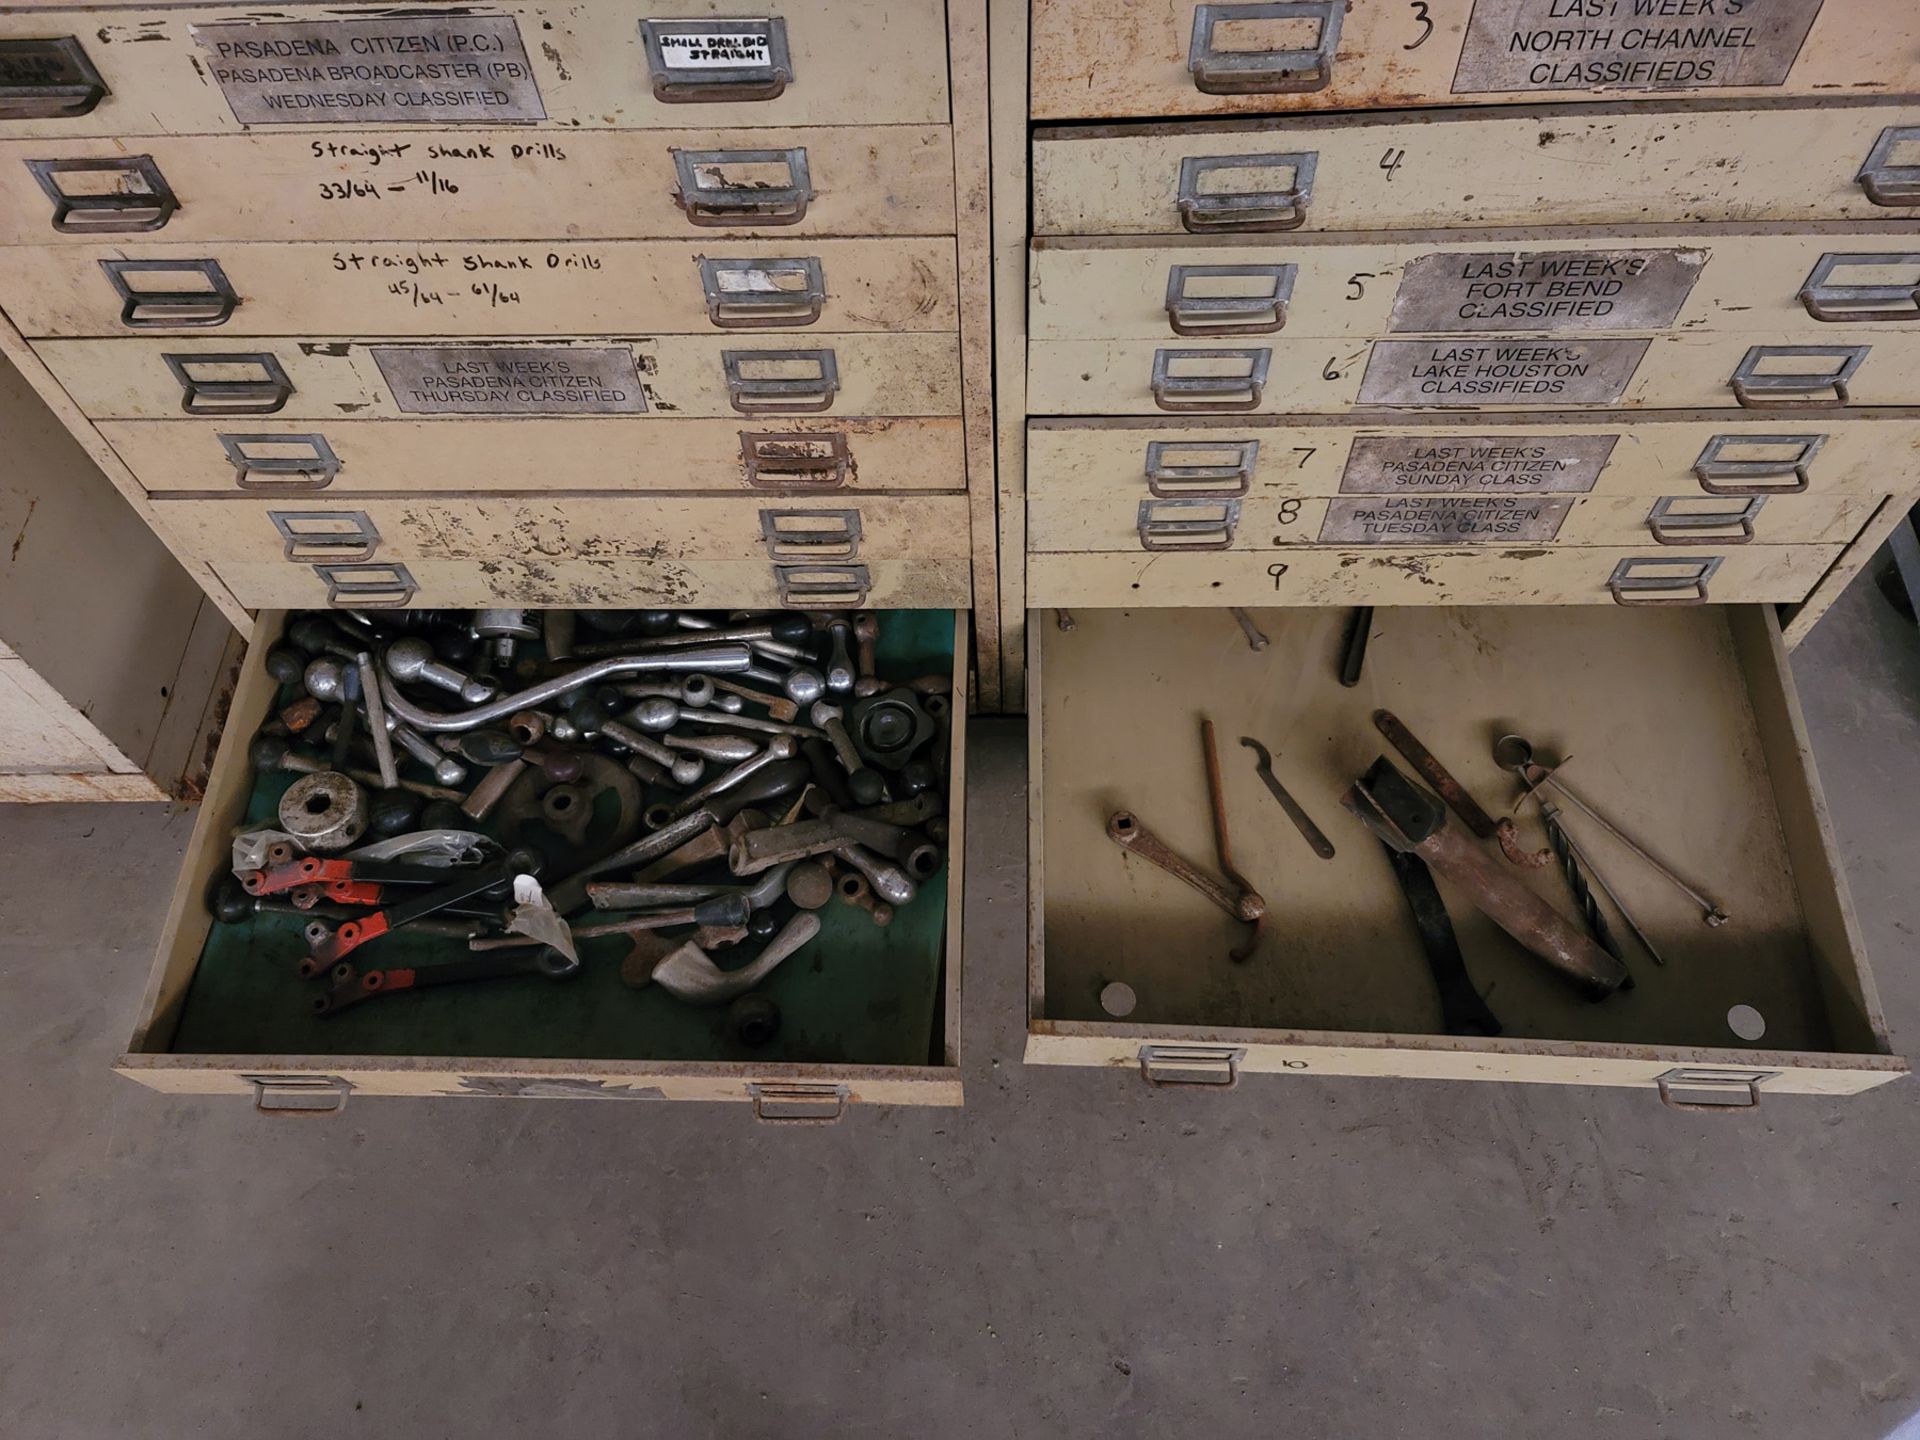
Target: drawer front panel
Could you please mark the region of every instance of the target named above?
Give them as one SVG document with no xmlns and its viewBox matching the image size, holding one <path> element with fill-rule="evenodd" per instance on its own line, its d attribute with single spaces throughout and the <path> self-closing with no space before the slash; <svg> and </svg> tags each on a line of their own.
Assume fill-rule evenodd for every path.
<svg viewBox="0 0 1920 1440">
<path fill-rule="evenodd" d="M 308 137 L 286 133 L 131 140 L 11 140 L 0 123 L 0 244 L 62 245 L 114 231 L 145 233 L 177 243 L 285 240 L 466 240 L 560 228 L 573 239 L 716 238 L 720 235 L 929 235 L 953 233 L 955 220 L 950 132 L 943 126 L 763 130 L 581 131 L 549 138 L 518 130 L 408 130 Z M 156 211 L 124 208 L 129 188 L 171 196 L 178 208 L 155 223 Z M 684 190 L 678 161 L 690 168 L 697 189 Z M 64 210 L 45 190 L 47 185 L 67 199 Z"/>
<path fill-rule="evenodd" d="M 969 607 L 969 563 L 964 559 L 878 559 L 837 566 L 782 566 L 766 561 L 540 558 L 517 554 L 497 559 L 373 563 L 344 570 L 278 561 L 222 563 L 214 569 L 240 602 L 251 608 L 365 608 L 369 598 L 341 587 L 365 582 L 380 606 L 475 608 L 503 605 L 625 607 L 743 607 L 896 606 L 904 608 Z M 831 599 L 792 598 L 782 579 L 831 584 Z"/>
<path fill-rule="evenodd" d="M 807 334 L 802 344 L 787 336 L 588 338 L 529 345 L 525 342 L 463 340 L 444 345 L 315 339 L 271 340 L 250 351 L 227 341 L 197 337 L 41 341 L 32 347 L 87 415 L 96 419 L 177 419 L 184 413 L 272 414 L 282 421 L 545 414 L 637 414 L 666 420 L 821 413 L 860 416 L 947 416 L 960 414 L 959 339 L 951 334 Z"/>
<path fill-rule="evenodd" d="M 1150 498 L 1048 483 L 1034 486 L 1028 498 L 1028 545 L 1033 552 L 1241 551 L 1283 553 L 1326 547 L 1439 548 L 1541 544 L 1568 547 L 1647 545 L 1704 546 L 1844 543 L 1857 534 L 1885 497 L 1873 495 L 1720 498 L 1682 492 L 1670 496 L 1494 495 L 1411 495 L 1308 497 L 1262 494 L 1243 500 Z"/>
<path fill-rule="evenodd" d="M 1337 117 L 1285 116 L 1207 125 L 1105 127 L 1039 133 L 1033 145 L 1033 232 L 1043 236 L 1239 234 L 1286 230 L 1337 231 L 1523 226 L 1538 223 L 1546 205 L 1558 225 L 1636 225 L 1681 222 L 1896 220 L 1916 213 L 1894 176 L 1920 156 L 1920 105 L 1824 103 L 1725 112 L 1649 104 L 1637 109 L 1548 107 L 1512 112 Z M 1882 135 L 1896 132 L 1884 161 L 1869 165 Z M 1727 163 L 1744 156 L 1767 156 L 1765 164 Z"/>
<path fill-rule="evenodd" d="M 776 494 L 853 490 L 962 490 L 967 483 L 960 420 L 777 420 L 749 426 L 736 420 L 579 419 L 474 421 L 455 426 L 429 421 L 342 421 L 315 428 L 270 421 L 106 421 L 97 427 L 150 493 L 189 492 L 214 498 L 268 488 L 278 493 L 389 494 L 487 491 L 732 491 Z"/>
<path fill-rule="evenodd" d="M 1270 552 L 1030 554 L 1027 569 L 1031 603 L 1042 606 L 1112 606 L 1577 605 L 1618 603 L 1610 586 L 1623 561 L 1634 562 L 1627 574 L 1650 584 L 1624 590 L 1630 604 L 1791 603 L 1805 597 L 1841 552 L 1843 545 L 1758 545 L 1680 550 L 1651 543 L 1632 547 L 1419 550 L 1369 546 L 1296 548 L 1279 558 Z"/>
<path fill-rule="evenodd" d="M 1050 504 L 1057 495 L 1101 506 L 1158 498 L 1249 498 L 1249 504 L 1292 497 L 1551 496 L 1833 497 L 1874 495 L 1920 460 L 1920 414 L 1870 419 L 1839 413 L 1752 418 L 1742 413 L 1697 417 L 1650 411 L 1606 426 L 1585 415 L 1476 417 L 1472 422 L 1355 425 L 1332 421 L 1223 417 L 1181 424 L 1107 420 L 1035 421 L 1026 430 L 1032 505 Z"/>
<path fill-rule="evenodd" d="M 1028 401 L 1032 415 L 1159 415 L 1234 410 L 1262 414 L 1329 414 L 1369 408 L 1469 411 L 1575 407 L 1681 409 L 1795 406 L 1815 415 L 1844 401 L 1854 406 L 1910 406 L 1920 400 L 1920 335 L 1893 327 L 1822 327 L 1816 336 L 1797 331 L 1731 335 L 1671 334 L 1653 337 L 1389 339 L 1257 337 L 1248 346 L 1154 341 L 1035 341 L 1029 346 Z M 1200 391 L 1167 383 L 1197 376 L 1206 381 Z M 1168 351 L 1167 376 L 1156 381 L 1156 356 Z M 1248 374 L 1263 365 L 1265 383 L 1250 385 Z"/>
<path fill-rule="evenodd" d="M 1426 7 L 1342 5 L 1332 0 L 1280 5 L 1172 3 L 1130 16 L 1123 26 L 1103 0 L 1034 0 L 1032 11 L 1031 111 L 1036 119 L 1115 118 L 1604 98 L 1630 92 L 1718 98 L 1862 94 L 1901 89 L 1909 79 L 1909 58 L 1920 45 L 1920 15 L 1871 0 L 1793 0 L 1736 16 L 1700 14 L 1700 7 L 1663 6 L 1659 17 L 1580 20 L 1554 0 L 1432 0 Z"/>
<path fill-rule="evenodd" d="M 505 3 L 437 19 L 380 7 L 333 7 L 320 20 L 253 22 L 260 12 L 232 6 L 77 11 L 50 7 L 0 16 L 0 40 L 52 41 L 71 36 L 103 92 L 61 104 L 59 95 L 45 95 L 1 126 L 18 135 L 189 135 L 239 132 L 248 124 L 297 127 L 408 123 L 480 125 L 527 121 L 553 133 L 581 128 L 644 129 L 941 123 L 947 118 L 946 35 L 943 7 L 925 0 L 875 7 L 797 0 L 779 7 L 777 38 L 728 17 L 705 34 L 759 69 L 727 71 L 682 26 L 650 57 L 642 22 L 708 18 L 726 7 L 615 0 L 587 5 Z"/>
<path fill-rule="evenodd" d="M 1724 234 L 1703 231 L 1697 240 L 1616 231 L 1604 237 L 1468 239 L 1349 245 L 1302 237 L 1256 245 L 1210 239 L 1170 245 L 1125 240 L 1056 241 L 1037 244 L 1032 259 L 1030 332 L 1036 340 L 1204 337 L 1210 334 L 1349 337 L 1401 334 L 1633 334 L 1675 329 L 1736 333 L 1799 330 L 1811 344 L 1840 324 L 1893 322 L 1883 328 L 1920 327 L 1920 229 L 1895 234 L 1855 229 L 1817 234 Z M 1255 310 L 1279 268 L 1287 304 Z M 1898 301 L 1870 301 L 1865 291 L 1884 284 L 1901 292 Z"/>
<path fill-rule="evenodd" d="M 0 249 L 0 302 L 21 332 L 33 337 L 126 335 L 150 331 L 268 336 L 323 332 L 382 335 L 664 333 L 719 334 L 746 331 L 950 331 L 957 328 L 955 253 L 952 240 L 716 240 L 711 244 L 664 242 L 405 244 L 225 244 L 202 254 L 159 245 Z M 121 277 L 137 296 L 123 295 L 102 263 L 124 259 L 144 268 Z"/>
</svg>

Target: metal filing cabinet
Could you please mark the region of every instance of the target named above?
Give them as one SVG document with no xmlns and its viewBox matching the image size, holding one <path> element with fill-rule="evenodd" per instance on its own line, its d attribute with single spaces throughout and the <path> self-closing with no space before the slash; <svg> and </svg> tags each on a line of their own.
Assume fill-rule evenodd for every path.
<svg viewBox="0 0 1920 1440">
<path fill-rule="evenodd" d="M 1156 1083 L 1228 1084 L 1253 1071 L 1647 1086 L 1671 1104 L 1757 1104 L 1765 1092 L 1852 1092 L 1898 1076 L 1822 806 L 1785 657 L 1920 492 L 1920 17 L 1874 0 L 1796 0 L 1770 5 L 1570 6 L 1551 0 L 1438 0 L 1415 6 L 1297 0 L 1120 7 L 1097 0 L 1033 0 L 995 10 L 994 66 L 1028 65 L 1026 108 L 996 89 L 998 340 L 1001 429 L 1002 538 L 1004 611 L 1028 616 L 1009 640 L 1009 695 L 1023 695 L 1031 723 L 1029 1061 L 1125 1067 Z M 1723 924 L 1621 849 L 1604 849 L 1605 873 L 1651 943 L 1627 948 L 1636 987 L 1597 1005 L 1507 942 L 1456 889 L 1450 909 L 1462 951 L 1505 1030 L 1462 1030 L 1442 1004 L 1381 845 L 1339 811 L 1384 742 L 1374 712 L 1395 711 L 1482 800 L 1516 793 L 1490 742 L 1517 729 L 1580 757 L 1568 780 L 1732 915 Z M 1203 896 L 1114 845 L 1113 815 L 1129 810 L 1183 857 L 1213 853 L 1197 720 L 1218 730 L 1234 861 L 1267 901 L 1265 935 L 1244 965 L 1246 935 Z M 1321 860 L 1255 781 L 1242 734 L 1272 746 L 1275 771 L 1334 842 Z M 1548 904 L 1570 905 L 1559 868 L 1512 873 Z M 1353 615 L 1373 641 L 1356 684 L 1340 683 Z"/>
</svg>

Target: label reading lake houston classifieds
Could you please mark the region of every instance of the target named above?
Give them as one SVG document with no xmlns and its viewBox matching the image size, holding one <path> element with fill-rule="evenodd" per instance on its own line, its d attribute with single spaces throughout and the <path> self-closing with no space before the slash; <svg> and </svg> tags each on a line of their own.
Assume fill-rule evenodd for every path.
<svg viewBox="0 0 1920 1440">
<path fill-rule="evenodd" d="M 1474 339 L 1375 341 L 1359 388 L 1358 403 L 1409 406 L 1498 408 L 1503 404 L 1537 405 L 1610 404 L 1620 399 L 1651 342 L 1643 339 L 1475 341 Z"/>
<path fill-rule="evenodd" d="M 405 413 L 443 415 L 608 415 L 645 413 L 648 408 L 631 350 L 621 347 L 441 346 L 381 346 L 371 350 L 398 408 Z"/>
<path fill-rule="evenodd" d="M 1338 488 L 1346 495 L 1583 493 L 1592 490 L 1619 438 L 1609 434 L 1559 435 L 1491 435 L 1361 436 L 1355 438 Z"/>
<path fill-rule="evenodd" d="M 1708 257 L 1701 250 L 1639 249 L 1541 252 L 1443 252 L 1419 256 L 1406 265 L 1394 302 L 1388 329 L 1398 332 L 1479 332 L 1517 330 L 1573 331 L 1665 328 L 1674 323 Z"/>
<path fill-rule="evenodd" d="M 209 54 L 208 66 L 238 121 L 247 124 L 345 124 L 363 121 L 448 124 L 485 124 L 546 119 L 546 110 L 514 18 L 450 13 L 428 17 L 398 14 L 392 18 L 196 25 L 193 38 Z"/>
<path fill-rule="evenodd" d="M 1457 94 L 1774 86 L 1784 83 L 1820 10 L 1823 0 L 1475 0 L 1451 91 Z"/>
</svg>

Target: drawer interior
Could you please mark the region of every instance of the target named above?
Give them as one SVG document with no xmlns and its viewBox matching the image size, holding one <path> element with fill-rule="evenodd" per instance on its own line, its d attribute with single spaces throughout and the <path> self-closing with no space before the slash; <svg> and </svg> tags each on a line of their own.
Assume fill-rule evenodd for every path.
<svg viewBox="0 0 1920 1440">
<path fill-rule="evenodd" d="M 534 1071 L 553 1061 L 711 1062 L 804 1074 L 809 1067 L 923 1067 L 953 1065 L 952 976 L 958 865 L 949 847 L 940 867 L 883 928 L 856 907 L 834 901 L 818 912 L 822 932 L 755 989 L 779 1005 L 783 1022 L 772 1041 L 749 1048 L 732 1037 L 725 1005 L 697 1009 L 653 986 L 631 990 L 620 977 L 628 939 L 614 936 L 579 941 L 582 970 L 565 982 L 532 975 L 394 994 L 318 1017 L 310 1007 L 325 982 L 300 979 L 295 968 L 307 951 L 300 917 L 270 913 L 230 925 L 210 922 L 206 896 L 229 868 L 229 837 L 239 828 L 274 824 L 279 799 L 296 775 L 252 772 L 247 746 L 262 722 L 298 691 L 276 685 L 262 670 L 263 643 L 250 653 L 179 887 L 149 1002 L 152 1010 L 123 1066 L 137 1075 L 146 1056 L 244 1071 L 267 1057 L 357 1057 L 334 1068 L 378 1067 L 377 1057 L 404 1057 L 415 1069 L 441 1056 L 455 1072 L 462 1057 L 507 1057 Z M 959 630 L 952 610 L 880 610 L 877 673 L 892 680 L 953 673 Z M 433 964 L 465 954 L 464 941 L 398 932 L 367 945 L 353 957 L 367 968 Z M 953 737 L 946 752 L 952 845 L 959 843 L 962 743 Z M 589 835 L 598 836 L 617 809 L 603 793 Z M 284 616 L 267 615 L 259 633 L 280 634 Z M 598 913 L 583 909 L 574 919 L 591 922 Z"/>
<path fill-rule="evenodd" d="M 1031 628 L 1045 652 L 1035 680 L 1033 1032 L 1176 1036 L 1236 1032 L 1243 1039 L 1316 1038 L 1500 1052 L 1542 1041 L 1589 1047 L 1664 1047 L 1692 1052 L 1887 1056 L 1889 1048 L 1833 854 L 1776 626 L 1761 606 L 1651 609 L 1432 608 L 1377 610 L 1359 685 L 1338 683 L 1348 610 L 1258 610 L 1251 617 L 1271 643 L 1256 653 L 1226 611 L 1075 610 L 1070 631 L 1042 611 Z M 1376 709 L 1392 710 L 1494 817 L 1515 813 L 1528 850 L 1546 844 L 1536 811 L 1517 807 L 1520 785 L 1491 755 L 1499 735 L 1523 734 L 1544 760 L 1566 759 L 1565 783 L 1729 913 L 1728 924 L 1709 928 L 1699 908 L 1568 805 L 1565 825 L 1668 963 L 1656 966 L 1606 906 L 1635 985 L 1596 1004 L 1509 938 L 1443 878 L 1438 881 L 1471 978 L 1504 1028 L 1500 1040 L 1449 1038 L 1418 934 L 1380 842 L 1340 805 L 1341 794 L 1381 754 L 1413 773 L 1372 722 Z M 1269 903 L 1263 943 L 1244 964 L 1227 957 L 1246 929 L 1171 876 L 1120 850 L 1104 830 L 1111 812 L 1130 809 L 1180 855 L 1216 872 L 1200 732 L 1203 715 L 1215 722 L 1234 861 Z M 1243 734 L 1270 747 L 1276 774 L 1335 846 L 1333 860 L 1318 859 L 1258 779 Z M 1578 915 L 1558 867 L 1529 870 L 1498 862 L 1568 916 Z M 1102 988 L 1116 979 L 1133 988 L 1138 1007 L 1119 1025 L 1101 1009 Z M 1730 1026 L 1737 1005 L 1759 1012 L 1765 1036 L 1741 1037 Z"/>
</svg>

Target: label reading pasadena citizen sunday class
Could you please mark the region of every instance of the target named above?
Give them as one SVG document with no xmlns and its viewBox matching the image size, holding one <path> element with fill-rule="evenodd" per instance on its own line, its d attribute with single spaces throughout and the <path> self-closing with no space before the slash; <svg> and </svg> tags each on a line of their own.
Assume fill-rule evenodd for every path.
<svg viewBox="0 0 1920 1440">
<path fill-rule="evenodd" d="M 1476 495 L 1460 497 L 1434 496 L 1391 496 L 1367 500 L 1331 499 L 1318 537 L 1320 543 L 1363 544 L 1491 544 L 1554 539 L 1574 500 L 1570 498 L 1529 499 L 1516 496 Z"/>
<path fill-rule="evenodd" d="M 1354 439 L 1339 487 L 1341 494 L 1388 495 L 1408 493 L 1584 493 L 1592 489 L 1619 439 L 1611 434 L 1523 435 L 1361 436 Z"/>
<path fill-rule="evenodd" d="M 699 27 L 681 24 L 659 34 L 660 59 L 667 68 L 677 70 L 767 68 L 772 64 L 769 24 L 767 20 L 732 20 Z"/>
<path fill-rule="evenodd" d="M 1651 342 L 1646 339 L 1472 341 L 1463 340 L 1375 341 L 1359 388 L 1358 402 L 1401 406 L 1498 408 L 1502 404 L 1607 404 L 1619 400 Z"/>
<path fill-rule="evenodd" d="M 1388 325 L 1392 331 L 1459 331 L 1654 329 L 1672 325 L 1707 260 L 1704 250 L 1649 249 L 1539 252 L 1444 252 L 1420 256 L 1406 265 Z"/>
<path fill-rule="evenodd" d="M 543 120 L 547 114 L 514 18 L 450 14 L 436 16 L 268 23 L 226 23 L 193 26 L 194 40 L 210 54 L 209 67 L 238 121 L 245 124 L 333 124 L 361 120 L 446 124 Z"/>
<path fill-rule="evenodd" d="M 1784 82 L 1821 8 L 1822 0 L 1475 0 L 1451 92 L 1459 94 L 1575 90 L 1648 90 L 1779 85 Z"/>
<path fill-rule="evenodd" d="M 632 352 L 624 347 L 494 346 L 379 346 L 371 351 L 400 411 L 416 414 L 501 415 L 601 415 L 646 413 L 647 407 Z"/>
</svg>

